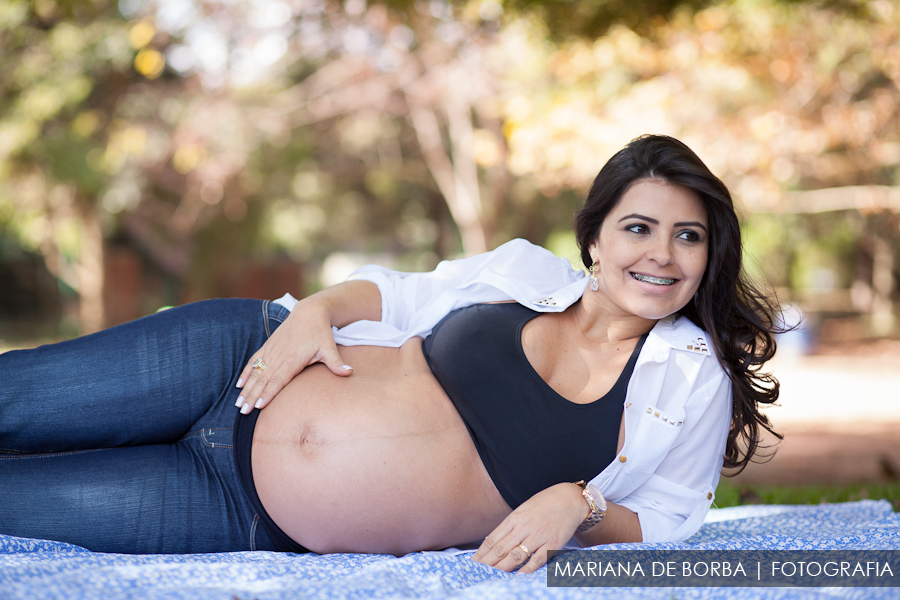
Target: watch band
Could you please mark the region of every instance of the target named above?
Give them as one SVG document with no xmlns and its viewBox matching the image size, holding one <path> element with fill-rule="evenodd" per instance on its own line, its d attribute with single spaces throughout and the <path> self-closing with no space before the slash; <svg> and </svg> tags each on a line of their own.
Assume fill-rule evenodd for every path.
<svg viewBox="0 0 900 600">
<path fill-rule="evenodd" d="M 595 500 L 588 489 L 586 481 L 582 480 L 574 483 L 582 488 L 582 494 L 589 506 L 590 512 L 582 523 L 577 527 L 576 532 L 584 532 L 591 528 L 601 521 L 605 517 L 606 511 L 605 501 L 603 507 L 598 506 Z M 602 496 L 600 501 L 603 501 Z"/>
</svg>

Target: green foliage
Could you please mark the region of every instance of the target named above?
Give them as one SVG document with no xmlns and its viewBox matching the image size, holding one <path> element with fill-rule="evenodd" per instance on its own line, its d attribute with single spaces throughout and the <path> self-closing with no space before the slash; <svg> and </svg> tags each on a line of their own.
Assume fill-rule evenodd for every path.
<svg viewBox="0 0 900 600">
<path fill-rule="evenodd" d="M 654 26 L 662 22 L 689 18 L 706 9 L 735 3 L 724 0 L 562 0 L 505 0 L 494 3 L 486 1 L 457 0 L 446 3 L 457 7 L 459 14 L 473 18 L 489 19 L 499 12 L 503 15 L 504 23 L 520 17 L 542 22 L 549 38 L 555 42 L 576 38 L 592 39 L 606 35 L 613 26 L 623 26 L 642 34 L 648 34 Z M 872 2 L 865 0 L 777 0 L 769 5 L 789 11 L 805 6 L 813 10 L 831 11 L 841 18 L 866 19 L 873 15 Z M 415 0 L 383 0 L 383 4 L 406 15 L 413 15 L 420 10 Z M 742 10 L 749 11 L 761 4 L 756 0 L 748 0 L 740 3 Z"/>
<path fill-rule="evenodd" d="M 612 25 L 621 25 L 640 32 L 646 32 L 651 22 L 672 19 L 677 11 L 691 13 L 715 4 L 715 0 L 643 0 L 637 1 L 617 0 L 508 0 L 503 3 L 504 7 L 514 13 L 524 13 L 545 23 L 549 33 L 554 39 L 561 40 L 574 36 L 592 38 L 602 36 Z"/>
<path fill-rule="evenodd" d="M 129 47 L 111 41 L 124 36 L 125 21 L 110 12 L 115 10 L 100 2 L 70 2 L 48 7 L 51 3 L 31 3 L 13 0 L 5 3 L 0 13 L 0 22 L 6 23 L 0 35 L 0 46 L 4 59 L 0 67 L 0 129 L 3 133 L 0 149 L 2 156 L 11 157 L 32 153 L 31 158 L 40 158 L 41 153 L 31 147 L 50 123 L 67 123 L 77 115 L 78 110 L 110 72 L 130 66 Z M 61 126 L 59 135 L 62 139 L 73 134 Z"/>
<path fill-rule="evenodd" d="M 762 213 L 750 215 L 742 224 L 746 266 L 751 276 L 772 285 L 799 292 L 824 294 L 837 289 L 848 289 L 857 275 L 856 268 L 859 258 L 860 239 L 865 235 L 865 219 L 851 210 L 838 212 L 804 215 L 777 215 Z"/>
<path fill-rule="evenodd" d="M 584 270 L 575 235 L 571 229 L 557 229 L 550 233 L 544 244 L 546 248 L 558 256 L 568 259 L 574 269 Z"/>
<path fill-rule="evenodd" d="M 742 221 L 742 231 L 745 267 L 752 278 L 758 281 L 766 281 L 772 286 L 789 287 L 789 273 L 787 267 L 791 261 L 791 249 L 789 233 L 795 220 L 792 216 L 778 216 L 762 213 L 750 215 Z"/>
<path fill-rule="evenodd" d="M 900 512 L 900 483 L 895 482 L 879 483 L 862 483 L 848 484 L 792 486 L 749 486 L 737 485 L 731 480 L 723 478 L 720 482 L 715 495 L 715 507 L 722 508 L 750 504 L 790 504 L 809 505 L 827 503 L 850 502 L 865 499 L 879 500 L 883 499 L 888 500 L 893 504 L 894 510 Z"/>
<path fill-rule="evenodd" d="M 854 213 L 841 212 L 807 216 L 803 218 L 802 239 L 795 239 L 792 245 L 794 255 L 791 264 L 791 277 L 792 287 L 796 289 L 827 291 L 836 288 L 847 288 L 852 282 L 854 271 L 857 244 L 863 229 L 863 221 Z"/>
<path fill-rule="evenodd" d="M 103 111 L 89 108 L 109 101 L 106 82 L 131 67 L 130 47 L 114 42 L 125 37 L 126 23 L 107 2 L 27 2 L 11 0 L 0 5 L 0 96 L 0 228 L 33 250 L 56 237 L 69 256 L 77 253 L 77 242 L 67 242 L 66 232 L 74 217 L 71 201 L 88 202 L 105 186 L 106 176 L 88 164 L 88 156 L 105 145 L 97 126 L 108 117 Z"/>
</svg>

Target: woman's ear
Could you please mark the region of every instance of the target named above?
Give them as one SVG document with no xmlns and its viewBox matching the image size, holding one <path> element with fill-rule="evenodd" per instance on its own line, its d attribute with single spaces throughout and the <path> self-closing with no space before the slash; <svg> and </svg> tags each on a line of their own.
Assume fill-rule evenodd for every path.
<svg viewBox="0 0 900 600">
<path fill-rule="evenodd" d="M 599 259 L 599 252 L 598 248 L 599 238 L 599 234 L 596 239 L 589 245 L 588 252 L 591 258 L 591 263 L 597 263 Z"/>
</svg>

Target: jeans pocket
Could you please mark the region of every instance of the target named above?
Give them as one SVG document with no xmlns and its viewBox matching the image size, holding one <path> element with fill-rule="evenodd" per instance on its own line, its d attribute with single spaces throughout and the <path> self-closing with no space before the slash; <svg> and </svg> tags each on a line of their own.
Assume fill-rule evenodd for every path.
<svg viewBox="0 0 900 600">
<path fill-rule="evenodd" d="M 256 534 L 258 527 L 260 519 L 258 514 L 254 516 L 250 531 L 250 550 L 254 552 L 257 548 L 256 543 Z"/>
<path fill-rule="evenodd" d="M 250 549 L 253 551 L 263 551 L 278 552 L 279 548 L 272 538 L 264 524 L 262 519 L 258 514 L 254 514 L 250 530 Z"/>
<path fill-rule="evenodd" d="M 232 428 L 205 428 L 200 430 L 200 437 L 202 441 L 207 447 L 213 448 L 233 449 L 233 432 Z"/>
<path fill-rule="evenodd" d="M 280 326 L 290 313 L 288 309 L 281 305 L 265 300 L 263 303 L 263 316 L 266 334 L 267 338 L 271 336 L 275 329 Z"/>
</svg>

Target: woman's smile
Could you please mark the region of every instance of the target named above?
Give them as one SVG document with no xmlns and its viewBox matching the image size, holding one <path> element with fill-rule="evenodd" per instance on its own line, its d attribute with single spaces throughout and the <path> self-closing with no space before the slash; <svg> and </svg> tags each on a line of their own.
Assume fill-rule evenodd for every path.
<svg viewBox="0 0 900 600">
<path fill-rule="evenodd" d="M 671 286 L 678 280 L 661 277 L 656 277 L 654 276 L 636 273 L 630 273 L 635 280 L 662 286 Z"/>
</svg>

